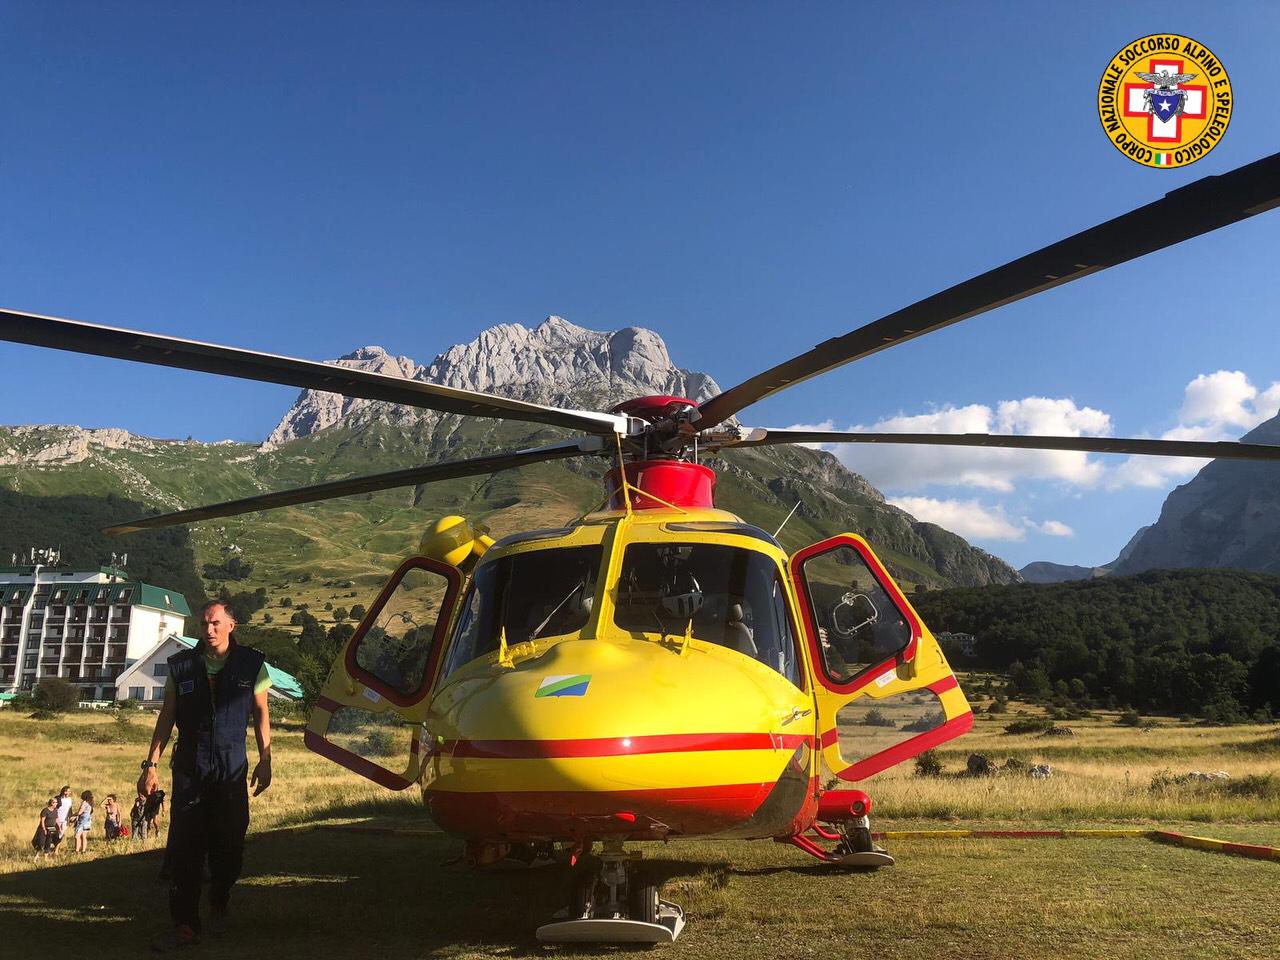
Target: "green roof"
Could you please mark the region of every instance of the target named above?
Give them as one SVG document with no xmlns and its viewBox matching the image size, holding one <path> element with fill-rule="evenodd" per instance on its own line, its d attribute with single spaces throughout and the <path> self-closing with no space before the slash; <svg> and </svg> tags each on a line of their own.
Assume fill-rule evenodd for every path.
<svg viewBox="0 0 1280 960">
<path fill-rule="evenodd" d="M 131 605 L 140 605 L 164 611 L 169 611 L 188 619 L 192 614 L 185 596 L 176 590 L 159 587 L 138 581 L 120 581 L 106 584 L 63 581 L 43 581 L 40 586 L 50 585 L 54 588 L 49 598 L 52 603 L 54 594 L 63 589 L 67 593 L 56 602 L 65 604 L 84 603 L 101 603 L 105 604 L 126 602 Z M 10 602 L 15 594 L 22 593 L 29 596 L 33 586 L 29 583 L 16 584 L 0 582 L 0 603 Z M 99 591 L 107 589 L 107 595 L 101 600 L 96 599 Z M 120 598 L 129 590 L 129 599 L 125 601 Z"/>
<path fill-rule="evenodd" d="M 170 610 L 185 618 L 191 616 L 191 611 L 184 595 L 176 591 L 139 582 L 135 585 L 141 588 L 138 594 L 134 595 L 129 602 L 163 610 Z"/>
<path fill-rule="evenodd" d="M 280 692 L 295 699 L 300 698 L 304 695 L 303 689 L 298 681 L 291 675 L 267 662 L 266 666 L 274 688 Z M 193 638 L 177 635 L 173 637 L 191 649 L 196 647 L 198 640 Z"/>
</svg>

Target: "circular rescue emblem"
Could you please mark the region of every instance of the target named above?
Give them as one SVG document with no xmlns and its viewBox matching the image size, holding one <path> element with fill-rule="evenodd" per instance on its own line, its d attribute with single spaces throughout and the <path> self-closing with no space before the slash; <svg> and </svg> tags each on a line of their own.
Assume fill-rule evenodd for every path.
<svg viewBox="0 0 1280 960">
<path fill-rule="evenodd" d="M 1195 40 L 1175 34 L 1152 34 L 1129 43 L 1114 56 L 1102 74 L 1098 94 L 1099 118 L 1114 147 L 1136 162 L 1151 167 L 1181 167 L 1200 159 L 1214 148 L 1226 132 L 1233 104 L 1230 82 L 1225 68 L 1213 53 Z"/>
</svg>

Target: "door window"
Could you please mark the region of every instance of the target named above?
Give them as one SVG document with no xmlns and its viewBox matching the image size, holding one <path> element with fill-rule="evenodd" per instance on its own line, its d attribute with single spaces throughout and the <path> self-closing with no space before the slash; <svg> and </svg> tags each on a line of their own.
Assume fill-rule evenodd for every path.
<svg viewBox="0 0 1280 960">
<path fill-rule="evenodd" d="M 440 623 L 441 611 L 450 609 L 459 581 L 457 574 L 450 576 L 423 558 L 413 558 L 401 566 L 386 584 L 353 635 L 346 652 L 346 666 L 351 675 L 395 704 L 406 706 L 416 701 L 429 683 L 437 649 L 436 634 L 444 625 Z"/>
<path fill-rule="evenodd" d="M 804 588 L 818 635 L 822 668 L 830 681 L 838 685 L 849 683 L 871 668 L 905 651 L 912 641 L 913 631 L 906 614 L 898 605 L 859 551 L 847 543 L 803 561 Z"/>
</svg>

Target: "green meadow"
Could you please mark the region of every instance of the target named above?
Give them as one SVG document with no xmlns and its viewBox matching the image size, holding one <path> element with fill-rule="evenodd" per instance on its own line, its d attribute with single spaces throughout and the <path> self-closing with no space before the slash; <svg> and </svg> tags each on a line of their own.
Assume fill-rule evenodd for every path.
<svg viewBox="0 0 1280 960">
<path fill-rule="evenodd" d="M 771 842 L 676 842 L 644 848 L 649 867 L 665 880 L 664 895 L 685 907 L 690 925 L 668 954 L 692 957 L 1150 957 L 1273 957 L 1280 953 L 1280 865 L 1158 844 L 1138 838 L 1045 840 L 900 838 L 887 841 L 898 865 L 868 874 L 835 869 Z M 533 930 L 563 904 L 569 886 L 566 867 L 515 873 L 477 871 L 455 862 L 459 842 L 434 831 L 415 795 L 386 792 L 304 750 L 299 720 L 281 716 L 275 725 L 275 783 L 255 800 L 245 875 L 234 897 L 236 928 L 187 955 L 225 958 L 263 950 L 273 957 L 393 957 L 594 956 L 614 950 L 538 946 Z M 1068 723 L 1074 736 L 1004 733 L 1004 726 L 1035 708 L 1014 702 L 1009 716 L 979 716 L 974 732 L 940 749 L 941 775 L 920 777 L 909 762 L 868 781 L 879 829 L 905 830 L 944 827 L 1164 827 L 1207 836 L 1280 846 L 1280 737 L 1275 726 L 1202 727 L 1165 720 L 1146 730 L 1118 726 L 1111 714 Z M 138 956 L 167 918 L 157 841 L 123 841 L 110 847 L 102 840 L 100 807 L 89 854 L 33 863 L 28 844 L 41 803 L 62 783 L 128 798 L 153 718 L 138 712 L 125 725 L 106 713 L 79 713 L 42 721 L 0 711 L 0 934 L 6 958 L 77 952 L 100 958 Z M 972 751 L 1005 765 L 1010 758 L 1052 765 L 1053 777 L 1039 781 L 1009 770 L 991 778 L 963 774 Z M 1191 770 L 1229 772 L 1226 781 L 1172 783 Z"/>
</svg>

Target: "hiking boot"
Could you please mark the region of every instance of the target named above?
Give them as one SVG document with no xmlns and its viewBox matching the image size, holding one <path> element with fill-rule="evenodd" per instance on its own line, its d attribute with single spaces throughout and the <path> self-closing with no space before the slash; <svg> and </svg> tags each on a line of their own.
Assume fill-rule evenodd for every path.
<svg viewBox="0 0 1280 960">
<path fill-rule="evenodd" d="M 170 952 L 194 945 L 199 944 L 201 939 L 200 934 L 191 927 L 184 924 L 179 924 L 169 930 L 159 934 L 151 940 L 151 949 L 155 952 Z"/>
<path fill-rule="evenodd" d="M 211 906 L 209 922 L 207 926 L 210 933 L 215 936 L 222 936 L 227 932 L 229 924 L 229 912 L 227 906 L 215 906 Z"/>
</svg>

